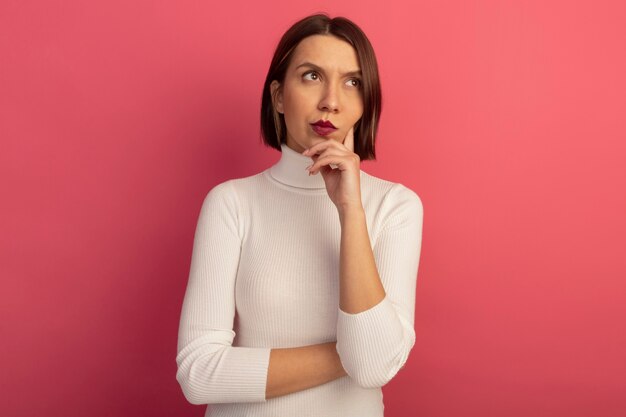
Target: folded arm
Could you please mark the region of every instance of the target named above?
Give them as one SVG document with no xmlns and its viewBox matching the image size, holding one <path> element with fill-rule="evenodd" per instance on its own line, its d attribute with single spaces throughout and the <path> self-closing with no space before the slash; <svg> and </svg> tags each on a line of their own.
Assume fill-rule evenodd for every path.
<svg viewBox="0 0 626 417">
<path fill-rule="evenodd" d="M 176 378 L 186 399 L 193 404 L 264 402 L 268 399 L 313 387 L 328 382 L 346 375 L 340 361 L 334 342 L 291 348 L 273 348 L 232 346 L 235 335 L 233 328 L 235 309 L 234 288 L 240 255 L 241 243 L 237 202 L 232 185 L 227 182 L 216 186 L 206 196 L 201 209 L 195 233 L 189 277 L 182 308 L 178 338 Z"/>
<path fill-rule="evenodd" d="M 404 365 L 415 342 L 415 332 L 413 326 L 416 282 L 421 244 L 423 209 L 421 201 L 413 191 L 396 183 L 388 193 L 382 205 L 384 221 L 373 249 L 370 243 L 363 208 L 356 207 L 340 212 L 342 228 L 340 263 L 340 302 L 337 326 L 337 350 L 347 374 L 363 387 L 381 387 L 391 380 Z"/>
</svg>

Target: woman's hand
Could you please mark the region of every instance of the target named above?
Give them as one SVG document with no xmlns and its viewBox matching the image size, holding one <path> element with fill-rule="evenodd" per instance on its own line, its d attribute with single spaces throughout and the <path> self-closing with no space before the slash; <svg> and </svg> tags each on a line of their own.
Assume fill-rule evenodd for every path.
<svg viewBox="0 0 626 417">
<path fill-rule="evenodd" d="M 353 128 L 351 128 L 345 138 L 343 144 L 331 139 L 317 144 L 301 153 L 306 156 L 311 156 L 314 162 L 309 168 L 309 175 L 315 175 L 319 172 L 323 177 L 329 197 L 339 210 L 349 209 L 354 207 L 362 208 L 360 184 L 360 157 L 354 153 L 354 143 Z M 333 169 L 329 164 L 333 163 L 338 167 Z"/>
</svg>

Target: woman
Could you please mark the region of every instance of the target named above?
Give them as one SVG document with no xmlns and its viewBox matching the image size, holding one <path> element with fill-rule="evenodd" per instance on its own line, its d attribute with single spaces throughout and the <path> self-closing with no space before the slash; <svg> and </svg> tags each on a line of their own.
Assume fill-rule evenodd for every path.
<svg viewBox="0 0 626 417">
<path fill-rule="evenodd" d="M 182 309 L 177 353 L 177 379 L 189 403 L 209 404 L 205 416 L 383 416 L 382 387 L 403 367 L 416 340 L 413 325 L 416 280 L 421 244 L 423 206 L 417 194 L 403 185 L 377 178 L 360 170 L 360 160 L 375 159 L 375 136 L 381 109 L 381 94 L 375 55 L 364 33 L 348 19 L 318 14 L 295 23 L 281 38 L 271 64 L 263 90 L 261 120 L 264 143 L 281 151 L 280 161 L 259 174 L 218 183 L 205 197 L 196 227 L 189 279 Z"/>
</svg>

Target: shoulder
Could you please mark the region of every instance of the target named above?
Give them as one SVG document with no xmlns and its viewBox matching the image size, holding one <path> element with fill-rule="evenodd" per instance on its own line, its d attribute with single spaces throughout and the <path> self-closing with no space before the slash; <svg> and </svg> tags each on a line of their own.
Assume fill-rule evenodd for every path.
<svg viewBox="0 0 626 417">
<path fill-rule="evenodd" d="M 213 185 L 208 191 L 205 196 L 205 200 L 223 200 L 228 199 L 233 197 L 235 191 L 233 185 L 233 180 L 227 180 L 220 183 Z"/>
<path fill-rule="evenodd" d="M 423 206 L 421 198 L 415 191 L 401 183 L 387 180 L 370 174 L 362 170 L 361 180 L 363 187 L 379 198 L 380 204 L 388 210 L 399 206 L 406 205 L 410 206 L 413 211 L 423 212 Z"/>
<path fill-rule="evenodd" d="M 219 211 L 225 211 L 236 212 L 239 205 L 235 184 L 235 180 L 226 180 L 211 187 L 205 194 L 201 210 L 209 213 Z"/>
<path fill-rule="evenodd" d="M 388 200 L 395 205 L 400 205 L 402 204 L 411 206 L 413 210 L 418 212 L 423 213 L 423 206 L 422 201 L 418 194 L 415 191 L 401 183 L 394 183 L 388 194 Z"/>
<path fill-rule="evenodd" d="M 250 190 L 257 189 L 260 181 L 262 181 L 262 173 L 256 174 L 244 177 L 229 179 L 215 185 L 210 189 L 206 195 L 207 198 L 212 198 L 224 200 L 233 200 L 237 202 L 248 194 Z"/>
</svg>

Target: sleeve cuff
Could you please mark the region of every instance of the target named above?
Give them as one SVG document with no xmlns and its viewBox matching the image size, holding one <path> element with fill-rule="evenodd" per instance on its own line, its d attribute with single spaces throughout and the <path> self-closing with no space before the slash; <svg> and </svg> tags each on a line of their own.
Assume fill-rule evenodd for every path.
<svg viewBox="0 0 626 417">
<path fill-rule="evenodd" d="M 240 375 L 242 378 L 228 378 L 228 380 L 223 380 L 219 385 L 219 390 L 224 396 L 222 402 L 266 402 L 265 398 L 270 355 L 271 349 L 267 348 L 231 347 L 228 353 L 229 372 L 233 375 Z M 232 398 L 229 398 L 229 393 Z"/>
<path fill-rule="evenodd" d="M 183 350 L 179 355 L 179 363 L 177 378 L 188 401 L 195 404 L 266 402 L 267 380 L 271 348 L 262 348 L 223 346 L 219 348 L 214 346 L 210 349 L 199 349 L 189 352 Z"/>
<path fill-rule="evenodd" d="M 345 371 L 363 386 L 374 387 L 383 385 L 398 371 L 397 356 L 398 352 L 404 349 L 402 325 L 390 299 L 386 296 L 381 302 L 369 309 L 359 313 L 353 314 L 347 313 L 339 309 L 337 325 L 337 341 L 336 348 Z"/>
<path fill-rule="evenodd" d="M 391 348 L 392 350 L 395 343 L 402 339 L 402 329 L 395 310 L 387 294 L 378 304 L 365 311 L 353 314 L 345 312 L 339 308 L 337 327 L 337 331 L 338 345 L 341 338 L 341 345 L 352 351 L 375 352 Z"/>
</svg>

